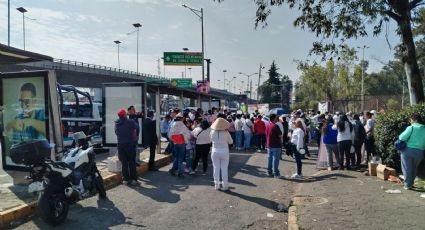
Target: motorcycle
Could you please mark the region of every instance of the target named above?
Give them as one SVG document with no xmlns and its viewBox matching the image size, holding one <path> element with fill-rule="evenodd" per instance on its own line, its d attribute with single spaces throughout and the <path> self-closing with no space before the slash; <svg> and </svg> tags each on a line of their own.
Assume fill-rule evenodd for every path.
<svg viewBox="0 0 425 230">
<path fill-rule="evenodd" d="M 37 192 L 39 196 L 38 201 L 38 211 L 42 219 L 50 225 L 58 225 L 64 222 L 68 213 L 69 205 L 91 196 L 98 194 L 100 199 L 107 199 L 106 192 L 103 183 L 103 179 L 99 171 L 96 166 L 95 158 L 95 154 L 89 141 L 91 136 L 87 136 L 82 132 L 74 133 L 74 140 L 78 143 L 76 147 L 71 149 L 65 153 L 62 161 L 54 161 L 49 159 L 52 146 L 45 140 L 35 140 L 13 145 L 10 151 L 11 158 L 14 163 L 28 166 L 30 175 L 26 179 L 31 181 L 27 189 L 31 193 Z"/>
</svg>

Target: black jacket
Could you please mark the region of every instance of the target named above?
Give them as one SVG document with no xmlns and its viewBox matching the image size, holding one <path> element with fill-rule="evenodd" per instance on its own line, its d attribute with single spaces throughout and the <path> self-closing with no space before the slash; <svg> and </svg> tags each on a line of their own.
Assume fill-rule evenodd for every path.
<svg viewBox="0 0 425 230">
<path fill-rule="evenodd" d="M 120 118 L 115 121 L 115 132 L 117 136 L 117 140 L 118 144 L 136 143 L 136 136 L 139 130 L 137 129 L 139 129 L 137 125 L 133 120 L 126 118 Z"/>
<path fill-rule="evenodd" d="M 154 121 L 150 118 L 145 118 L 142 124 L 143 146 L 148 146 L 153 144 L 157 144 L 158 142 L 158 140 L 156 130 L 156 122 Z"/>
</svg>

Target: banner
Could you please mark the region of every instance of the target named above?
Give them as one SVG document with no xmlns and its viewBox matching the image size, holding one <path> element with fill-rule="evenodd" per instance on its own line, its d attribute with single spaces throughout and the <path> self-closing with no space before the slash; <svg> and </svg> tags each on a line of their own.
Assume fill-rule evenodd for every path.
<svg viewBox="0 0 425 230">
<path fill-rule="evenodd" d="M 328 109 L 328 105 L 329 103 L 328 102 L 320 103 L 319 101 L 318 106 L 318 112 L 319 110 L 321 114 L 325 114 L 324 113 L 329 111 Z"/>
<path fill-rule="evenodd" d="M 201 81 L 197 81 L 197 92 L 208 94 L 210 90 L 210 83 L 206 80 L 199 80 Z"/>
</svg>

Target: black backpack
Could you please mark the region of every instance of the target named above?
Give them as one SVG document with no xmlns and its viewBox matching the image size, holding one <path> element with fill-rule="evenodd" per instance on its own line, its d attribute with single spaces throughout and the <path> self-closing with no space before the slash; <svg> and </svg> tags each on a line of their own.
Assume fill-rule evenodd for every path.
<svg viewBox="0 0 425 230">
<path fill-rule="evenodd" d="M 366 133 L 364 127 L 361 123 L 357 122 L 354 125 L 354 139 L 357 141 L 364 141 L 366 137 Z"/>
</svg>

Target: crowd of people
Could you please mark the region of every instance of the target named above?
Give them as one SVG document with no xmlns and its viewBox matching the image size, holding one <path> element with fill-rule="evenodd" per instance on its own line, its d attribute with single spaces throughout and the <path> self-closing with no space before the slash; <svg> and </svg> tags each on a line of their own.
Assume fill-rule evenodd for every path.
<svg viewBox="0 0 425 230">
<path fill-rule="evenodd" d="M 310 156 L 308 146 L 310 142 L 316 141 L 319 148 L 319 159 L 324 165 L 327 170 L 355 170 L 371 161 L 377 161 L 374 135 L 376 111 L 370 111 L 363 114 L 347 113 L 335 113 L 305 112 L 301 110 L 279 116 L 275 114 L 264 115 L 257 112 L 250 114 L 234 113 L 229 111 L 213 108 L 205 113 L 202 109 L 192 110 L 171 109 L 160 121 L 160 131 L 162 138 L 167 139 L 168 145 L 165 152 L 172 154 L 173 164 L 169 172 L 173 176 L 181 177 L 197 174 L 199 162 L 202 158 L 202 175 L 206 175 L 210 153 L 213 165 L 215 189 L 228 190 L 228 180 L 229 151 L 243 151 L 256 150 L 261 153 L 267 151 L 268 158 L 267 165 L 267 172 L 270 177 L 281 178 L 279 167 L 283 152 L 295 158 L 296 166 L 296 171 L 290 178 L 295 179 L 302 179 L 302 160 Z M 137 121 L 140 116 L 130 107 L 127 112 L 123 109 L 118 112 L 119 119 L 116 124 L 116 131 L 118 138 L 118 150 L 123 166 L 123 176 L 126 183 L 136 183 L 134 178 L 135 172 L 133 161 L 137 145 L 137 139 L 139 131 Z M 399 138 L 407 142 L 408 149 L 402 152 L 402 167 L 406 182 L 405 187 L 410 188 L 413 182 L 411 178 L 416 174 L 416 167 L 422 158 L 425 147 L 425 128 L 417 118 L 413 116 L 411 131 L 406 130 Z M 155 171 L 154 160 L 155 147 L 158 142 L 153 119 L 153 112 L 148 112 L 142 124 L 144 137 L 143 145 L 150 148 L 149 169 Z M 121 130 L 130 127 L 128 132 L 134 136 L 133 141 L 122 137 Z M 422 151 L 421 159 L 417 155 L 415 148 Z"/>
</svg>

